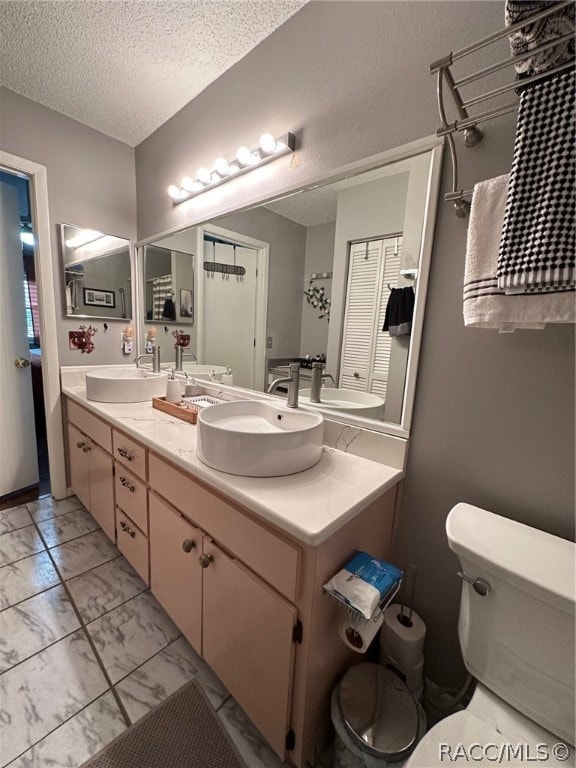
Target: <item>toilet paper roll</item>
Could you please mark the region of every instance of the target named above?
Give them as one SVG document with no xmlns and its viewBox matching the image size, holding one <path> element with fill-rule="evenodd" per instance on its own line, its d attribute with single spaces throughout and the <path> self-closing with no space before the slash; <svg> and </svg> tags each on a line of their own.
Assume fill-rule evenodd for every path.
<svg viewBox="0 0 576 768">
<path fill-rule="evenodd" d="M 351 616 L 340 624 L 340 637 L 347 646 L 358 653 L 365 653 L 383 624 L 384 618 L 382 613 L 377 621 L 368 620 L 361 617 Z"/>
<path fill-rule="evenodd" d="M 412 626 L 404 626 L 398 619 L 401 607 L 399 604 L 393 604 L 384 611 L 382 632 L 380 637 L 381 643 L 381 663 L 385 661 L 382 657 L 388 657 L 385 663 L 390 662 L 405 674 L 409 671 L 413 671 L 423 663 L 423 649 L 426 632 L 426 627 L 420 616 L 413 610 L 411 618 Z"/>
</svg>

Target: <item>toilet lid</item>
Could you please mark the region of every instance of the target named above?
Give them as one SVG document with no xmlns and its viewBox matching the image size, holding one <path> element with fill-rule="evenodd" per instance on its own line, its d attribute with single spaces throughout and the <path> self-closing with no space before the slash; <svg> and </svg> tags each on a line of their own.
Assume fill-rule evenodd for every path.
<svg viewBox="0 0 576 768">
<path fill-rule="evenodd" d="M 376 757 L 393 760 L 400 760 L 405 753 L 409 753 L 417 740 L 419 725 L 418 709 L 414 698 L 400 678 L 392 671 L 379 665 L 367 663 L 351 667 L 342 679 L 339 689 L 339 701 L 340 711 L 347 730 L 356 740 L 360 740 L 366 752 Z"/>
</svg>

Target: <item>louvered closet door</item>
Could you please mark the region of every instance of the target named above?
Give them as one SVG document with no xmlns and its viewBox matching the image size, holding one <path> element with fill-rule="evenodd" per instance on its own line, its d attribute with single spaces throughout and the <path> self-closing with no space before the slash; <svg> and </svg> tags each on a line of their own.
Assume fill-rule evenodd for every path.
<svg viewBox="0 0 576 768">
<path fill-rule="evenodd" d="M 387 285 L 396 286 L 398 281 L 401 252 L 401 236 L 379 240 L 351 244 L 346 310 L 344 322 L 343 347 L 339 386 L 373 393 L 385 398 L 390 360 L 391 340 L 389 334 L 382 331 L 386 307 L 391 293 Z"/>
<path fill-rule="evenodd" d="M 368 390 L 369 392 L 385 398 L 386 394 L 391 350 L 391 338 L 388 332 L 382 332 L 386 308 L 390 295 L 389 285 L 393 287 L 398 284 L 402 246 L 402 237 L 397 238 L 389 238 L 383 241 L 382 253 L 383 257 L 378 317 L 374 335 L 374 346 L 373 361 Z"/>
<path fill-rule="evenodd" d="M 366 391 L 371 368 L 373 327 L 377 310 L 377 301 L 382 249 L 382 240 L 351 244 L 350 254 L 346 309 L 345 315 L 340 376 L 339 386 L 345 388 Z"/>
</svg>

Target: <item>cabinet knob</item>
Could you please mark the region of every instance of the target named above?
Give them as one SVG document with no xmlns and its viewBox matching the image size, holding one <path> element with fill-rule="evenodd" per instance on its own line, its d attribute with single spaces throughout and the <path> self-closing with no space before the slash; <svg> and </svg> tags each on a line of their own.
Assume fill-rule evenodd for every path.
<svg viewBox="0 0 576 768">
<path fill-rule="evenodd" d="M 87 444 L 83 444 L 82 448 L 83 452 L 89 452 L 91 449 L 91 447 Z"/>
<path fill-rule="evenodd" d="M 210 554 L 202 554 L 199 558 L 199 562 L 201 566 L 201 567 L 206 568 L 210 565 L 211 562 L 213 562 L 214 558 L 213 554 L 208 553 Z"/>
<path fill-rule="evenodd" d="M 135 533 L 124 521 L 120 521 L 120 526 L 123 532 L 127 533 L 131 538 L 135 538 Z"/>
<path fill-rule="evenodd" d="M 355 379 L 359 379 L 360 378 L 360 374 L 357 372 L 353 372 L 355 373 L 353 375 Z"/>
<path fill-rule="evenodd" d="M 189 553 L 190 551 L 196 547 L 196 543 L 193 540 L 189 539 L 185 539 L 182 544 L 182 548 L 185 553 Z"/>
<path fill-rule="evenodd" d="M 118 448 L 117 450 L 120 456 L 124 458 L 128 461 L 132 461 L 134 457 L 132 453 L 126 449 L 122 448 Z"/>
<path fill-rule="evenodd" d="M 77 444 L 77 448 L 79 448 L 80 449 L 85 447 L 85 443 L 81 441 L 80 440 Z"/>
</svg>

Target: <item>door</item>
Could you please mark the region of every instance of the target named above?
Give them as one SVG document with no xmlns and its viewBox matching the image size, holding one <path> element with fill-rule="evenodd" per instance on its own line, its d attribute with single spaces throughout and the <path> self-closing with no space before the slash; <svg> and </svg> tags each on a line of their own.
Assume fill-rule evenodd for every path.
<svg viewBox="0 0 576 768">
<path fill-rule="evenodd" d="M 101 448 L 88 440 L 90 446 L 89 457 L 90 487 L 90 511 L 96 520 L 111 540 L 115 542 L 114 490 L 113 467 L 112 457 Z"/>
<path fill-rule="evenodd" d="M 73 491 L 82 503 L 86 509 L 90 509 L 90 479 L 88 454 L 90 446 L 90 441 L 75 427 L 71 424 L 68 424 L 69 466 L 70 464 L 70 484 Z"/>
<path fill-rule="evenodd" d="M 202 363 L 229 366 L 234 374 L 234 385 L 254 389 L 255 380 L 256 265 L 257 261 L 257 250 L 230 244 L 204 241 L 204 260 L 210 262 L 215 261 L 222 264 L 242 266 L 246 271 L 241 280 L 237 275 L 201 270 L 203 282 L 203 318 L 200 326 L 203 334 L 204 350 Z"/>
<path fill-rule="evenodd" d="M 2 406 L 0 454 L 0 497 L 38 483 L 39 478 L 31 375 L 25 304 L 23 259 L 20 238 L 20 220 L 18 194 L 15 188 L 0 181 L 0 349 L 2 364 L 0 368 L 0 402 Z"/>
<path fill-rule="evenodd" d="M 202 588 L 202 570 L 197 559 L 202 551 L 202 533 L 196 529 L 185 519 L 150 493 L 149 497 L 150 519 L 150 586 L 154 594 L 197 652 L 201 654 Z"/>
<path fill-rule="evenodd" d="M 402 236 L 396 236 L 379 240 L 365 241 L 351 244 L 350 249 L 347 294 L 342 345 L 342 361 L 338 386 L 368 392 L 385 398 L 387 386 L 391 349 L 391 337 L 382 330 L 391 289 L 398 281 L 402 248 Z"/>
<path fill-rule="evenodd" d="M 290 723 L 294 645 L 292 637 L 297 615 L 296 608 L 262 582 L 241 563 L 226 554 L 206 537 L 204 543 L 205 562 L 203 585 L 203 657 L 215 672 L 278 754 L 283 757 Z"/>
</svg>

